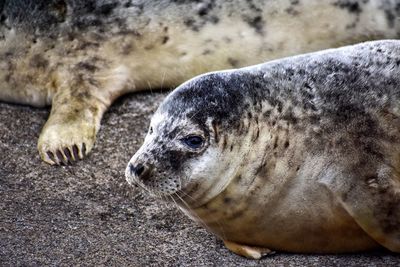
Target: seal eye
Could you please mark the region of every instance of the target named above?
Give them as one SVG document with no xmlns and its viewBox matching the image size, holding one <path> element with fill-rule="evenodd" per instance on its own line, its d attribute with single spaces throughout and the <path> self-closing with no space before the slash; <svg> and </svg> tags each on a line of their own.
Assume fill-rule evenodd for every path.
<svg viewBox="0 0 400 267">
<path fill-rule="evenodd" d="M 150 127 L 149 129 L 149 133 L 150 135 L 153 134 L 153 127 Z"/>
<path fill-rule="evenodd" d="M 190 135 L 192 136 L 188 136 L 182 139 L 183 143 L 189 147 L 193 149 L 197 149 L 201 147 L 202 147 L 203 143 L 204 143 L 204 139 L 202 137 L 194 135 Z"/>
</svg>

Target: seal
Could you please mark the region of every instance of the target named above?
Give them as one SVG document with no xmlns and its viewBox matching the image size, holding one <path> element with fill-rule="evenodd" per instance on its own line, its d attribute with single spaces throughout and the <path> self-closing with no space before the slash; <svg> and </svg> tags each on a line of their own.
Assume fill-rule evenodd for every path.
<svg viewBox="0 0 400 267">
<path fill-rule="evenodd" d="M 45 1 L 23 0 L 0 1 L 0 100 L 40 107 L 52 104 L 50 116 L 39 137 L 38 148 L 41 158 L 49 164 L 67 164 L 85 156 L 93 147 L 103 114 L 115 99 L 126 93 L 161 88 L 171 88 L 196 75 L 209 71 L 246 66 L 285 56 L 373 39 L 396 38 L 400 36 L 399 9 L 400 1 L 357 0 L 291 0 L 273 1 L 251 0 L 215 1 L 207 0 L 187 1 L 165 0 L 51 0 Z"/>
<path fill-rule="evenodd" d="M 154 195 L 178 204 L 185 213 L 221 238 L 232 251 L 255 259 L 274 250 L 305 253 L 334 253 L 363 251 L 381 246 L 395 252 L 400 251 L 400 40 L 369 42 L 287 58 L 245 68 L 211 73 L 199 76 L 185 83 L 172 92 L 159 107 L 151 121 L 149 131 L 142 146 L 131 159 L 126 170 L 126 178 L 129 183 L 138 185 Z"/>
</svg>

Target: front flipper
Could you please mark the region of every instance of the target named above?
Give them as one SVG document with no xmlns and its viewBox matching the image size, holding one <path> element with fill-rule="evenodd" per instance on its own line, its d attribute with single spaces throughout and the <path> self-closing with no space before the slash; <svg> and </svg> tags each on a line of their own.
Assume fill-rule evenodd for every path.
<svg viewBox="0 0 400 267">
<path fill-rule="evenodd" d="M 62 91 L 54 96 L 52 110 L 49 118 L 41 132 L 38 143 L 38 148 L 41 158 L 46 162 L 50 164 L 67 164 L 83 158 L 93 147 L 100 124 L 101 118 L 107 106 L 88 92 L 84 94 L 73 96 L 68 92 Z"/>
<path fill-rule="evenodd" d="M 59 79 L 57 87 L 57 93 L 53 96 L 51 114 L 40 135 L 38 143 L 38 148 L 41 158 L 46 162 L 50 164 L 67 164 L 83 158 L 92 149 L 96 139 L 96 135 L 100 127 L 100 122 L 104 112 L 115 99 L 126 92 L 128 88 L 134 88 L 128 78 L 128 72 L 125 67 L 121 66 L 110 70 L 104 70 L 95 74 L 91 73 L 85 76 L 76 74 L 70 77 L 74 72 L 71 70 L 61 77 L 69 77 L 69 79 Z"/>
<path fill-rule="evenodd" d="M 338 172 L 333 175 L 328 175 L 321 180 L 336 196 L 345 209 L 354 219 L 359 226 L 371 237 L 377 242 L 388 249 L 394 252 L 400 253 L 400 176 L 392 167 L 384 166 L 377 168 L 373 171 L 364 172 L 360 171 L 356 176 L 354 172 Z"/>
<path fill-rule="evenodd" d="M 224 243 L 227 248 L 236 254 L 252 259 L 259 259 L 267 255 L 271 254 L 275 253 L 274 252 L 267 248 L 244 245 L 243 245 L 225 240 Z"/>
</svg>

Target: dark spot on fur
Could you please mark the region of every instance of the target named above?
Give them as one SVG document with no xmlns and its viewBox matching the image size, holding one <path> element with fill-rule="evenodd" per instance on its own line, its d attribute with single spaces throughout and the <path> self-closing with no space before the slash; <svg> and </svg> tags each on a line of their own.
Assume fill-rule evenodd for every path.
<svg viewBox="0 0 400 267">
<path fill-rule="evenodd" d="M 150 50 L 154 49 L 154 45 L 152 44 L 148 44 L 150 45 L 147 45 L 143 48 L 146 50 Z"/>
<path fill-rule="evenodd" d="M 216 16 L 210 16 L 209 20 L 207 21 L 209 21 L 213 24 L 217 24 L 219 22 L 219 18 Z"/>
<path fill-rule="evenodd" d="M 192 29 L 192 30 L 197 32 L 198 30 L 199 32 L 199 27 L 196 25 L 195 24 L 196 21 L 192 18 L 185 18 L 183 21 L 186 26 Z"/>
<path fill-rule="evenodd" d="M 284 144 L 284 147 L 285 149 L 288 148 L 290 143 L 288 142 L 290 141 L 286 141 Z"/>
<path fill-rule="evenodd" d="M 228 63 L 233 67 L 235 68 L 239 67 L 239 61 L 236 59 L 229 57 L 228 59 Z"/>
<path fill-rule="evenodd" d="M 385 14 L 387 21 L 388 25 L 390 28 L 394 28 L 395 24 L 395 22 L 398 17 L 396 17 L 396 16 L 392 10 L 385 10 Z"/>
<path fill-rule="evenodd" d="M 84 92 L 79 92 L 77 95 L 78 98 L 85 99 L 91 98 L 91 94 L 87 91 L 82 91 Z"/>
<path fill-rule="evenodd" d="M 246 0 L 246 2 L 249 8 L 256 13 L 258 13 L 262 12 L 262 9 L 255 4 L 253 0 Z"/>
<path fill-rule="evenodd" d="M 272 112 L 272 110 L 268 110 L 264 112 L 263 115 L 265 118 L 269 118 Z"/>
<path fill-rule="evenodd" d="M 285 120 L 289 123 L 293 125 L 297 124 L 298 123 L 298 119 L 294 114 L 292 110 L 287 110 L 280 119 Z"/>
<path fill-rule="evenodd" d="M 92 49 L 97 48 L 99 47 L 99 43 L 85 41 L 81 41 L 76 48 L 76 50 L 85 50 L 89 48 Z"/>
<path fill-rule="evenodd" d="M 215 142 L 218 143 L 219 141 L 218 125 L 219 124 L 215 121 L 212 121 L 212 125 L 214 133 Z"/>
<path fill-rule="evenodd" d="M 258 34 L 262 34 L 264 33 L 263 30 L 265 22 L 263 20 L 262 16 L 260 15 L 255 17 L 249 18 L 245 18 L 245 20 Z"/>
<path fill-rule="evenodd" d="M 255 135 L 252 141 L 254 142 L 255 141 L 259 138 L 259 135 L 260 131 L 258 127 L 257 127 Z"/>
<path fill-rule="evenodd" d="M 95 13 L 105 16 L 109 16 L 113 11 L 119 4 L 118 2 L 112 2 L 114 3 L 109 3 L 102 5 L 98 7 Z"/>
<path fill-rule="evenodd" d="M 298 12 L 295 8 L 291 7 L 288 7 L 290 8 L 286 8 L 285 11 L 289 14 L 293 16 L 297 16 L 299 14 L 299 10 Z"/>
<path fill-rule="evenodd" d="M 40 54 L 36 54 L 31 58 L 30 62 L 30 66 L 34 68 L 41 68 L 43 69 L 47 67 L 49 63 L 50 62 L 46 59 Z"/>
<path fill-rule="evenodd" d="M 280 114 L 282 112 L 283 106 L 282 102 L 277 102 L 277 110 Z"/>
<path fill-rule="evenodd" d="M 233 213 L 228 219 L 230 220 L 239 218 L 243 216 L 244 212 L 244 210 L 240 210 L 238 211 Z"/>
<path fill-rule="evenodd" d="M 57 18 L 58 22 L 63 22 L 66 20 L 67 8 L 68 7 L 66 2 L 62 0 L 58 0 L 60 1 L 55 1 L 50 8 L 50 12 L 53 12 L 55 17 Z"/>
<path fill-rule="evenodd" d="M 349 12 L 352 13 L 359 14 L 363 11 L 362 10 L 360 6 L 359 2 L 348 0 L 339 0 L 332 5 L 337 6 L 340 8 L 345 9 Z"/>
<path fill-rule="evenodd" d="M 278 146 L 278 137 L 275 137 L 273 147 L 273 149 L 276 149 Z"/>
<path fill-rule="evenodd" d="M 199 16 L 203 17 L 204 16 L 208 15 L 215 5 L 215 3 L 211 2 L 207 2 L 209 3 L 203 3 L 199 4 L 199 7 L 197 12 Z"/>
<path fill-rule="evenodd" d="M 202 55 L 208 55 L 212 53 L 212 51 L 208 49 L 205 49 L 202 53 Z"/>
<path fill-rule="evenodd" d="M 169 38 L 168 36 L 164 36 L 162 40 L 162 44 L 166 44 L 168 42 Z"/>
<path fill-rule="evenodd" d="M 4 80 L 8 83 L 12 82 L 11 81 L 11 77 L 13 76 L 9 73 L 7 73 L 4 78 Z"/>
<path fill-rule="evenodd" d="M 98 68 L 98 67 L 91 63 L 87 62 L 78 62 L 80 63 L 76 64 L 76 68 L 80 70 L 86 70 L 90 72 L 94 72 L 99 69 Z"/>
<path fill-rule="evenodd" d="M 232 39 L 228 37 L 224 37 L 223 40 L 227 43 L 231 43 L 232 41 Z"/>
<path fill-rule="evenodd" d="M 123 45 L 121 50 L 121 54 L 125 55 L 129 55 L 134 49 L 132 44 L 130 42 L 129 44 Z"/>
<path fill-rule="evenodd" d="M 231 203 L 232 201 L 232 199 L 228 197 L 225 197 L 223 200 L 224 203 L 227 204 Z"/>
<path fill-rule="evenodd" d="M 222 150 L 225 150 L 227 146 L 227 137 L 225 134 L 222 139 Z"/>
</svg>

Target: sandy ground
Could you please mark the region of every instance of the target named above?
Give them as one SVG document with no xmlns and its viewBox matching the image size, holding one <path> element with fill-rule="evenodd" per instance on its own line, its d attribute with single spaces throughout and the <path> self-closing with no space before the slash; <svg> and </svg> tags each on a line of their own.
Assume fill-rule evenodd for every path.
<svg viewBox="0 0 400 267">
<path fill-rule="evenodd" d="M 247 260 L 226 250 L 221 241 L 187 218 L 174 206 L 161 203 L 129 187 L 124 178 L 124 170 L 128 161 L 140 144 L 147 130 L 149 118 L 164 96 L 161 92 L 151 94 L 132 94 L 121 99 L 106 113 L 93 153 L 86 159 L 72 166 L 64 167 L 53 167 L 41 162 L 36 149 L 36 142 L 41 129 L 49 113 L 49 109 L 35 109 L 23 106 L 0 103 L 0 266 L 7 266 L 268 266 L 400 266 L 400 257 L 385 250 L 362 254 L 332 255 L 305 255 L 278 253 L 258 261 Z"/>
</svg>

